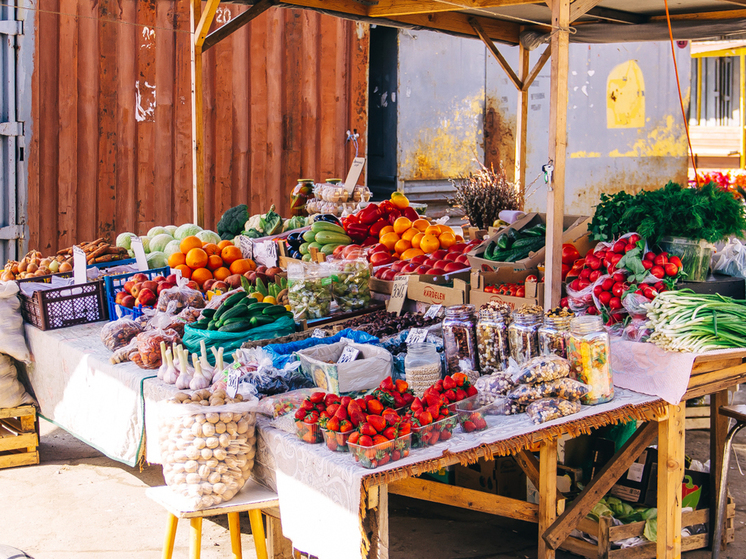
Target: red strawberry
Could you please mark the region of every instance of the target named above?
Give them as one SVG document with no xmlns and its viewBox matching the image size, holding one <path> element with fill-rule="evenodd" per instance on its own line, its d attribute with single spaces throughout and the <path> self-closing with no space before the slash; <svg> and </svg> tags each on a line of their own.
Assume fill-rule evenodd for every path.
<svg viewBox="0 0 746 559">
<path fill-rule="evenodd" d="M 380 415 L 384 408 L 383 404 L 377 400 L 369 400 L 368 403 L 368 410 L 371 414 Z"/>
<path fill-rule="evenodd" d="M 399 460 L 401 456 L 401 452 L 399 450 L 395 450 L 391 453 L 391 457 L 392 461 L 394 461 Z"/>
<path fill-rule="evenodd" d="M 390 455 L 386 454 L 385 455 L 381 457 L 377 464 L 373 467 L 377 467 L 382 466 L 386 464 L 390 461 Z"/>
<path fill-rule="evenodd" d="M 381 435 L 377 435 L 373 437 L 373 445 L 377 445 L 382 443 L 386 443 L 390 440 L 385 437 L 386 436 Z"/>
<path fill-rule="evenodd" d="M 380 416 L 373 415 L 369 415 L 367 419 L 369 424 L 375 429 L 377 433 L 381 433 L 386 427 L 386 422 L 384 418 Z"/>
<path fill-rule="evenodd" d="M 388 377 L 383 380 L 379 386 L 379 388 L 385 391 L 390 391 L 388 390 L 394 391 L 395 387 L 392 377 Z"/>
<path fill-rule="evenodd" d="M 414 395 L 410 392 L 404 392 L 402 395 L 403 401 L 404 399 L 405 404 L 410 404 L 412 403 L 414 399 Z"/>
<path fill-rule="evenodd" d="M 362 435 L 366 435 L 371 437 L 377 435 L 375 434 L 379 434 L 377 432 L 370 423 L 363 423 L 360 427 L 360 431 Z"/>
<path fill-rule="evenodd" d="M 412 401 L 411 406 L 412 411 L 418 411 L 423 409 L 424 407 L 422 401 L 417 397 Z"/>
<path fill-rule="evenodd" d="M 470 385 L 466 391 L 467 395 L 467 397 L 470 397 L 476 395 L 478 392 L 477 388 L 475 386 L 471 385 Z"/>
<path fill-rule="evenodd" d="M 331 405 L 331 404 L 338 403 L 340 402 L 340 398 L 338 395 L 334 394 L 327 394 L 324 398 L 324 403 L 327 407 Z"/>
<path fill-rule="evenodd" d="M 309 399 L 305 399 L 302 403 L 301 406 L 303 409 L 308 410 L 314 409 L 314 404 Z"/>
<path fill-rule="evenodd" d="M 467 381 L 468 383 L 468 377 L 463 373 L 459 372 L 452 375 L 453 380 L 456 382 L 457 386 L 463 386 Z"/>
<path fill-rule="evenodd" d="M 435 418 L 439 416 L 439 414 L 440 406 L 436 405 L 428 406 L 429 407 L 425 410 L 432 416 L 433 420 L 435 420 Z"/>
<path fill-rule="evenodd" d="M 463 392 L 460 388 L 458 391 L 451 389 L 444 392 L 444 394 L 445 398 L 450 402 L 458 401 L 457 400 L 457 392 L 459 391 Z"/>
<path fill-rule="evenodd" d="M 333 417 L 327 421 L 326 426 L 327 429 L 333 431 L 340 431 L 340 421 L 337 417 Z"/>
<path fill-rule="evenodd" d="M 422 411 L 424 412 L 421 412 L 415 416 L 418 421 L 419 421 L 420 425 L 424 426 L 430 424 L 431 424 L 433 419 L 431 414 L 427 411 Z"/>
<path fill-rule="evenodd" d="M 466 391 L 462 389 L 458 389 L 457 391 L 456 389 L 456 401 L 460 401 L 466 398 L 467 397 L 467 393 Z"/>
<path fill-rule="evenodd" d="M 348 396 L 345 396 L 341 398 L 341 405 L 347 408 L 349 404 L 352 400 L 353 399 Z"/>
<path fill-rule="evenodd" d="M 304 421 L 308 423 L 314 423 L 318 422 L 320 416 L 318 412 L 314 411 L 309 414 L 306 417 Z"/>
<path fill-rule="evenodd" d="M 364 434 L 359 437 L 358 442 L 359 445 L 365 447 L 369 447 L 373 446 L 373 442 L 372 437 Z"/>
<path fill-rule="evenodd" d="M 355 400 L 355 401 L 363 412 L 367 412 L 367 400 L 366 400 L 362 398 L 359 398 Z"/>
<path fill-rule="evenodd" d="M 303 408 L 299 408 L 294 414 L 294 418 L 298 420 L 302 420 L 306 417 L 307 410 Z"/>
<path fill-rule="evenodd" d="M 395 381 L 395 388 L 399 393 L 403 393 L 407 391 L 409 387 L 407 382 L 403 380 L 399 379 Z"/>
<path fill-rule="evenodd" d="M 427 406 L 436 405 L 440 402 L 440 395 L 429 394 L 424 397 L 424 401 Z"/>
<path fill-rule="evenodd" d="M 475 426 L 478 430 L 481 430 L 486 429 L 487 425 L 486 421 L 483 417 L 479 416 L 473 418 L 473 422 Z"/>
<path fill-rule="evenodd" d="M 397 435 L 395 426 L 390 426 L 385 429 L 382 434 L 389 440 L 391 440 L 395 439 Z"/>
<path fill-rule="evenodd" d="M 434 387 L 437 392 L 442 392 L 444 388 L 443 387 L 443 379 L 439 379 L 435 384 Z"/>
<path fill-rule="evenodd" d="M 471 421 L 466 420 L 462 425 L 463 428 L 465 432 L 471 432 L 475 430 L 476 428 L 475 424 Z"/>
<path fill-rule="evenodd" d="M 357 444 L 359 440 L 361 434 L 357 431 L 353 431 L 348 438 L 348 442 L 353 444 Z"/>
<path fill-rule="evenodd" d="M 452 434 L 451 432 L 447 430 L 443 430 L 440 434 L 440 440 L 445 441 L 451 438 Z"/>
<path fill-rule="evenodd" d="M 314 392 L 309 398 L 311 402 L 315 404 L 323 401 L 326 396 L 326 393 L 322 392 L 318 391 L 320 392 Z"/>
<path fill-rule="evenodd" d="M 360 413 L 363 411 L 360 404 L 355 400 L 351 400 L 347 406 L 347 410 L 349 415 L 351 416 L 352 414 L 356 412 Z"/>
<path fill-rule="evenodd" d="M 333 417 L 337 410 L 340 406 L 341 405 L 337 403 L 333 403 L 327 407 L 325 411 L 331 416 Z"/>
<path fill-rule="evenodd" d="M 339 431 L 343 433 L 346 433 L 352 431 L 353 427 L 352 423 L 348 420 L 344 420 L 340 421 L 339 427 Z"/>
<path fill-rule="evenodd" d="M 357 411 L 350 413 L 350 420 L 355 427 L 365 422 L 365 417 L 363 413 L 358 411 Z"/>
<path fill-rule="evenodd" d="M 375 400 L 375 398 L 373 395 L 369 394 L 364 396 L 364 399 L 366 403 L 372 400 Z"/>
<path fill-rule="evenodd" d="M 450 376 L 446 376 L 443 380 L 443 387 L 446 391 L 452 389 L 456 388 L 457 385 L 455 380 Z"/>
<path fill-rule="evenodd" d="M 411 431 L 411 425 L 412 424 L 407 421 L 400 424 L 399 429 L 400 436 L 408 435 Z"/>
<path fill-rule="evenodd" d="M 405 407 L 406 403 L 404 399 L 400 393 L 396 392 L 393 393 L 394 405 L 397 408 Z"/>
<path fill-rule="evenodd" d="M 340 420 L 348 419 L 348 416 L 346 408 L 344 406 L 340 405 L 337 409 L 334 415 L 334 417 Z"/>
<path fill-rule="evenodd" d="M 322 411 L 320 415 L 320 419 L 323 418 L 329 419 L 334 416 L 332 415 L 334 414 L 330 414 L 325 410 L 323 411 Z"/>
</svg>

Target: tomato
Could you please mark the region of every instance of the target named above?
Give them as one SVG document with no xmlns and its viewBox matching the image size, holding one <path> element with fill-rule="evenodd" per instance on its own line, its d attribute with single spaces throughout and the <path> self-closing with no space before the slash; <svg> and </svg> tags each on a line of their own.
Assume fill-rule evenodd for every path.
<svg viewBox="0 0 746 559">
<path fill-rule="evenodd" d="M 538 282 L 538 277 L 532 274 L 528 276 L 527 276 L 524 281 L 527 282 Z"/>
<path fill-rule="evenodd" d="M 522 298 L 525 297 L 525 288 L 521 287 L 520 287 L 516 289 L 515 296 L 518 297 Z"/>
<path fill-rule="evenodd" d="M 566 278 L 569 273 L 571 269 L 571 266 L 563 263 L 561 269 L 561 277 L 563 281 Z"/>
<path fill-rule="evenodd" d="M 580 256 L 579 251 L 571 244 L 567 243 L 562 245 L 562 254 L 561 258 L 563 264 L 572 265 Z"/>
</svg>

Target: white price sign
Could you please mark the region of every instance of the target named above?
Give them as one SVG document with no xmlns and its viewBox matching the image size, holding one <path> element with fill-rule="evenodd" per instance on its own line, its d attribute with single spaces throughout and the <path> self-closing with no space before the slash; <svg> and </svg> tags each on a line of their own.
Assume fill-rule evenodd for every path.
<svg viewBox="0 0 746 559">
<path fill-rule="evenodd" d="M 411 328 L 406 339 L 406 345 L 427 341 L 426 340 L 428 333 L 428 329 L 426 328 L 421 329 L 417 328 Z"/>
<path fill-rule="evenodd" d="M 147 260 L 143 246 L 142 241 L 139 237 L 133 237 L 131 243 L 131 248 L 135 254 L 137 268 L 140 272 L 148 270 L 148 265 Z"/>
<path fill-rule="evenodd" d="M 363 157 L 356 157 L 353 161 L 345 181 L 344 186 L 345 190 L 349 193 L 352 193 L 362 172 L 366 159 Z"/>
<path fill-rule="evenodd" d="M 227 372 L 226 389 L 226 394 L 231 398 L 235 398 L 239 385 L 241 376 L 242 376 L 241 372 L 237 370 Z"/>
<path fill-rule="evenodd" d="M 396 313 L 398 316 L 402 309 L 407 294 L 408 284 L 408 276 L 402 276 L 395 278 L 391 296 L 389 300 L 387 308 L 388 312 Z"/>
<path fill-rule="evenodd" d="M 311 338 L 322 338 L 326 337 L 326 333 L 325 331 L 318 328 L 315 328 Z"/>
<path fill-rule="evenodd" d="M 253 250 L 253 239 L 249 237 L 243 235 L 239 237 L 239 247 L 242 253 L 242 257 L 245 259 L 254 259 Z"/>
<path fill-rule="evenodd" d="M 76 245 L 73 248 L 73 280 L 75 284 L 83 284 L 87 282 L 87 261 L 86 256 L 82 248 Z"/>
<path fill-rule="evenodd" d="M 431 305 L 425 314 L 423 319 L 433 319 L 439 316 L 441 312 L 443 306 L 441 303 L 436 305 Z"/>
<path fill-rule="evenodd" d="M 336 364 L 341 364 L 351 362 L 356 359 L 360 352 L 359 350 L 350 346 L 346 346 L 343 351 Z"/>
<path fill-rule="evenodd" d="M 253 246 L 254 259 L 257 264 L 266 266 L 267 267 L 276 267 L 278 263 L 278 256 L 277 245 L 275 241 L 265 241 L 261 242 L 255 242 Z"/>
</svg>

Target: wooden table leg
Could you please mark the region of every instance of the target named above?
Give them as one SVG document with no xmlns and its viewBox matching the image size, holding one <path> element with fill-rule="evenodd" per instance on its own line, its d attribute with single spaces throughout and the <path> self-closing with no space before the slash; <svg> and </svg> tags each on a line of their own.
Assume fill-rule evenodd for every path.
<svg viewBox="0 0 746 559">
<path fill-rule="evenodd" d="M 202 518 L 203 517 L 195 517 L 190 520 L 190 559 L 200 559 L 201 553 Z"/>
<path fill-rule="evenodd" d="M 379 488 L 377 515 L 378 525 L 378 559 L 388 559 L 389 555 L 389 542 L 388 501 L 388 485 L 381 485 Z"/>
<path fill-rule="evenodd" d="M 710 493 L 710 511 L 717 511 L 717 500 L 720 489 L 720 473 L 722 469 L 723 453 L 728 429 L 729 421 L 727 417 L 721 415 L 719 412 L 720 407 L 728 405 L 728 389 L 710 395 L 710 471 L 711 487 L 714 488 Z M 715 514 L 710 514 L 710 534 L 714 533 Z M 715 545 L 715 542 L 710 542 L 711 547 Z"/>
<path fill-rule="evenodd" d="M 681 557 L 681 486 L 684 470 L 685 436 L 685 402 L 679 405 L 667 405 L 667 419 L 659 422 L 658 433 L 658 484 L 657 497 L 658 519 L 657 542 L 657 559 L 677 559 Z"/>
<path fill-rule="evenodd" d="M 557 516 L 557 488 L 556 484 L 557 474 L 557 440 L 542 442 L 540 448 L 539 470 L 540 474 L 539 483 L 539 515 L 538 530 L 539 536 L 538 559 L 555 559 L 555 552 L 547 544 L 542 536 L 547 529 L 552 525 Z"/>
<path fill-rule="evenodd" d="M 251 529 L 255 545 L 257 559 L 268 559 L 265 534 L 262 518 L 262 514 L 260 509 L 254 509 L 248 511 L 251 527 Z"/>
<path fill-rule="evenodd" d="M 232 559 L 242 559 L 241 533 L 240 530 L 240 518 L 238 512 L 230 512 L 232 513 L 227 513 L 232 553 Z"/>
<path fill-rule="evenodd" d="M 177 526 L 178 524 L 178 518 L 170 513 L 168 517 L 167 527 L 163 550 L 162 559 L 171 559 L 173 554 Z"/>
</svg>

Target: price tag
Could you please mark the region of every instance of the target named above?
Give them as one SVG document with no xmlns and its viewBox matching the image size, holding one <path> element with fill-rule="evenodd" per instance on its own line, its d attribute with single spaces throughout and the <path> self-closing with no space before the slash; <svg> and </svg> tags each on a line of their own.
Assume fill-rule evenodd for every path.
<svg viewBox="0 0 746 559">
<path fill-rule="evenodd" d="M 277 244 L 273 241 L 265 241 L 261 242 L 255 242 L 253 246 L 254 259 L 257 264 L 266 266 L 267 267 L 276 267 L 278 262 L 277 251 Z"/>
<path fill-rule="evenodd" d="M 253 250 L 253 239 L 249 237 L 243 235 L 239 237 L 239 247 L 242 253 L 242 257 L 245 259 L 254 259 Z"/>
<path fill-rule="evenodd" d="M 239 385 L 240 379 L 242 375 L 239 370 L 235 370 L 227 373 L 226 389 L 226 393 L 230 398 L 235 398 Z"/>
<path fill-rule="evenodd" d="M 428 310 L 424 315 L 424 319 L 433 319 L 439 316 L 441 312 L 443 306 L 441 303 L 436 305 L 431 305 Z"/>
<path fill-rule="evenodd" d="M 137 267 L 138 271 L 142 272 L 148 270 L 148 265 L 144 249 L 142 244 L 142 240 L 138 237 L 133 237 L 131 243 L 131 247 L 135 255 Z"/>
<path fill-rule="evenodd" d="M 77 246 L 73 246 L 73 279 L 75 284 L 83 284 L 87 282 L 87 260 L 83 249 L 76 245 Z"/>
<path fill-rule="evenodd" d="M 387 310 L 396 314 L 399 315 L 402 309 L 407 294 L 408 284 L 408 276 L 401 276 L 396 278 L 395 278 L 391 296 L 388 302 Z"/>
<path fill-rule="evenodd" d="M 350 346 L 346 346 L 343 351 L 336 364 L 341 364 L 351 362 L 356 359 L 360 352 L 359 350 L 355 348 Z"/>
<path fill-rule="evenodd" d="M 353 161 L 347 176 L 345 180 L 344 187 L 348 193 L 352 193 L 362 172 L 366 159 L 363 157 L 356 157 Z"/>
<path fill-rule="evenodd" d="M 426 340 L 428 333 L 428 329 L 426 328 L 421 329 L 417 328 L 411 328 L 406 339 L 406 345 L 427 341 Z"/>
<path fill-rule="evenodd" d="M 322 338 L 326 337 L 326 333 L 323 329 L 315 328 L 311 338 Z"/>
</svg>

